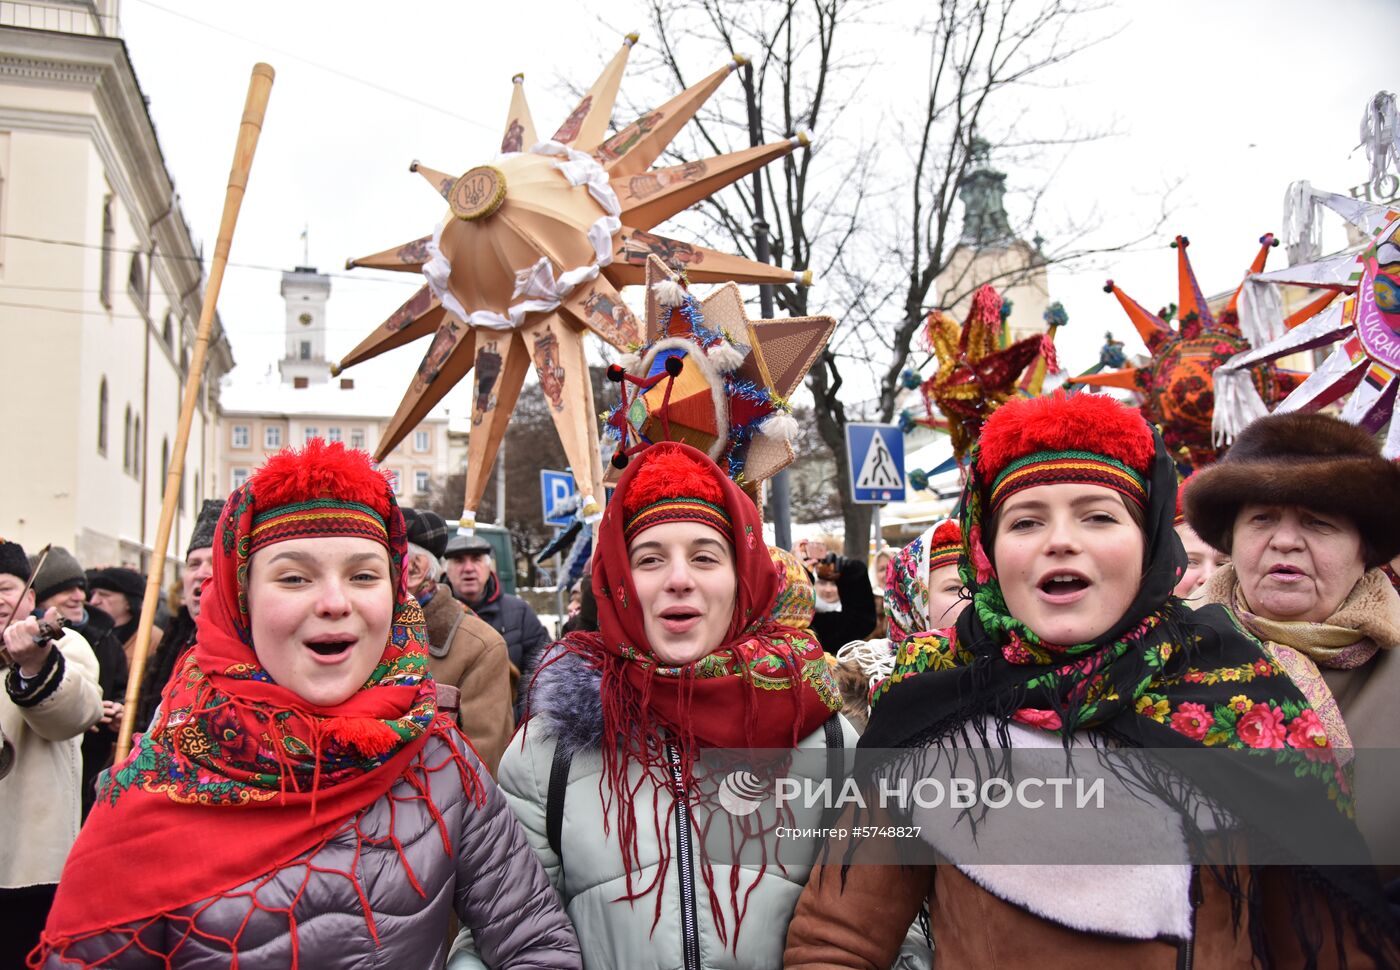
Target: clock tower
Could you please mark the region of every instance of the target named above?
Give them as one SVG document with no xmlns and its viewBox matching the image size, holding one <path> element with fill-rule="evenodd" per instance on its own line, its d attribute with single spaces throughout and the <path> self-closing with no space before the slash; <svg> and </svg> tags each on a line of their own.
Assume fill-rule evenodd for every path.
<svg viewBox="0 0 1400 970">
<path fill-rule="evenodd" d="M 281 292 L 286 306 L 285 337 L 285 354 L 278 365 L 283 383 L 304 386 L 326 382 L 329 378 L 329 364 L 325 357 L 326 305 L 330 290 L 330 278 L 312 267 L 298 266 L 294 271 L 282 273 Z"/>
</svg>

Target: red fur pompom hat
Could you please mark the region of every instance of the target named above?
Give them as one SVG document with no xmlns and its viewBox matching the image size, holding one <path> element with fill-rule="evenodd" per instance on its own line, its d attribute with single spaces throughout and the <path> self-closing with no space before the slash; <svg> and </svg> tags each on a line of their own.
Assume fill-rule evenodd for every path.
<svg viewBox="0 0 1400 970">
<path fill-rule="evenodd" d="M 955 564 L 962 550 L 963 543 L 962 532 L 958 522 L 953 519 L 947 519 L 936 527 L 931 538 L 928 554 L 929 563 L 928 568 L 930 572 L 946 565 Z"/>
<path fill-rule="evenodd" d="M 715 529 L 733 543 L 733 526 L 725 507 L 725 495 L 711 471 L 674 443 L 658 443 L 645 450 L 642 456 L 643 466 L 639 468 L 622 497 L 625 539 L 629 543 L 645 529 L 667 522 L 684 521 L 698 522 Z"/>
<path fill-rule="evenodd" d="M 299 538 L 334 536 L 352 536 L 372 539 L 390 548 L 390 520 L 397 510 L 391 485 L 384 473 L 376 469 L 366 453 L 314 438 L 300 451 L 287 448 L 270 457 L 248 482 L 255 504 L 248 555 L 275 542 Z"/>
<path fill-rule="evenodd" d="M 1093 484 L 1111 488 L 1144 508 L 1148 502 L 1147 483 L 1155 452 L 1154 435 L 1139 411 L 1108 397 L 1084 392 L 1071 394 L 1059 390 L 1048 396 L 1010 401 L 994 412 L 981 429 L 977 469 L 987 488 L 987 508 L 994 511 L 1011 495 L 1028 487 L 1069 482 Z"/>
</svg>

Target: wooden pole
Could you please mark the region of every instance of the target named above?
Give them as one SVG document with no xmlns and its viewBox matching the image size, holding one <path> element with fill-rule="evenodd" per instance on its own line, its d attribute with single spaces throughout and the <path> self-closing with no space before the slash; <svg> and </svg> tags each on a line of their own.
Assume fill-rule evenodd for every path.
<svg viewBox="0 0 1400 970">
<path fill-rule="evenodd" d="M 184 392 L 175 444 L 166 476 L 161 515 L 156 534 L 135 643 L 132 654 L 125 703 L 114 761 L 121 762 L 129 753 L 154 618 L 162 590 L 165 557 L 176 512 L 190 430 L 204 372 L 207 351 L 218 298 L 243 197 L 276 72 L 268 64 L 258 63 L 253 68 L 236 144 L 221 221 L 204 296 L 189 373 Z"/>
</svg>

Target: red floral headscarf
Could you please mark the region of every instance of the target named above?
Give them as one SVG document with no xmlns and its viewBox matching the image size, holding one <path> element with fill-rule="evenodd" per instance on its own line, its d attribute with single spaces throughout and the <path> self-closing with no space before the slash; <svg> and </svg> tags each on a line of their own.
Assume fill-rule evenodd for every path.
<svg viewBox="0 0 1400 970">
<path fill-rule="evenodd" d="M 630 876 L 637 868 L 636 785 L 628 782 L 629 767 L 639 763 L 657 786 L 672 787 L 668 745 L 674 750 L 686 797 L 696 798 L 694 767 L 701 748 L 791 748 L 839 709 L 839 696 L 820 645 L 810 632 L 776 624 L 770 617 L 781 582 L 762 535 L 761 518 L 752 501 L 702 452 L 677 442 L 650 446 L 627 466 L 600 525 L 591 581 L 598 605 L 599 633 L 571 633 L 562 644 L 600 672 L 604 738 L 619 740 L 604 746 L 605 826 L 616 824 L 628 881 L 627 899 L 636 899 L 665 883 L 671 838 L 656 824 L 663 857 L 655 880 L 634 891 Z M 682 667 L 668 667 L 657 659 L 646 637 L 640 601 L 632 579 L 626 530 L 637 510 L 632 488 L 648 489 L 646 508 L 663 497 L 650 494 L 657 477 L 647 469 L 651 461 L 667 467 L 675 498 L 701 497 L 712 509 L 685 519 L 704 523 L 719 510 L 731 525 L 736 583 L 735 611 L 722 643 L 710 654 Z M 708 862 L 701 863 L 721 939 L 727 936 Z M 733 886 L 735 921 L 742 922 L 743 907 Z M 678 476 L 671 468 L 678 460 L 688 471 Z M 697 488 L 691 475 L 703 477 L 704 485 Z"/>
<path fill-rule="evenodd" d="M 453 742 L 454 722 L 437 711 L 435 684 L 427 670 L 425 624 L 420 606 L 402 587 L 407 533 L 391 487 L 365 454 L 316 441 L 301 452 L 283 451 L 229 498 L 220 516 L 213 545 L 214 569 L 197 624 L 196 642 L 178 663 L 163 692 L 159 718 L 123 763 L 114 767 L 69 857 L 36 959 L 88 936 L 114 932 L 118 939 L 133 938 L 161 918 L 186 927 L 171 952 L 194 930 L 172 911 L 227 892 L 314 852 L 351 817 L 383 796 L 402 778 L 428 799 L 428 773 L 454 763 L 468 792 L 480 803 L 481 783 Z M 272 680 L 253 651 L 246 592 L 252 552 L 278 541 L 332 535 L 358 535 L 386 545 L 396 603 L 391 630 L 378 664 L 363 687 L 338 706 L 318 707 Z M 432 733 L 447 738 L 455 756 L 429 768 L 419 756 Z M 123 891 L 111 893 L 111 879 L 120 872 Z M 358 887 L 358 872 L 339 873 Z M 236 955 L 238 939 L 227 942 Z"/>
</svg>

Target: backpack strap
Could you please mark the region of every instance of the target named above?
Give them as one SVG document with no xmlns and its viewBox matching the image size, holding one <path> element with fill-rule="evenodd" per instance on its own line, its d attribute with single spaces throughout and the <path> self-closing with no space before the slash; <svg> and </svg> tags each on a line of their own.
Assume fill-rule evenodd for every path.
<svg viewBox="0 0 1400 970">
<path fill-rule="evenodd" d="M 572 755 L 562 744 L 556 742 L 550 773 L 547 791 L 546 812 L 546 832 L 548 843 L 555 854 L 562 861 L 562 850 L 561 839 L 564 801 L 569 778 Z"/>
<path fill-rule="evenodd" d="M 838 713 L 833 713 L 823 724 L 824 733 L 827 750 L 839 750 L 845 747 L 844 737 Z"/>
</svg>

